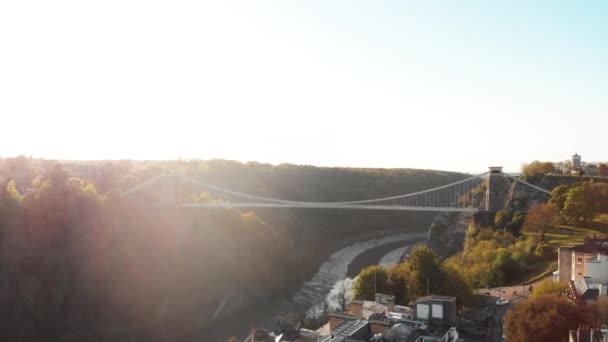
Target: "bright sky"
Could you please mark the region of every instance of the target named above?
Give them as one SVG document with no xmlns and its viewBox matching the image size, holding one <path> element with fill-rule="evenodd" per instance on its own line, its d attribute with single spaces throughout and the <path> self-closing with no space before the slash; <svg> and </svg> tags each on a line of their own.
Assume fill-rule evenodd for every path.
<svg viewBox="0 0 608 342">
<path fill-rule="evenodd" d="M 608 160 L 605 138 L 608 126 L 608 2 L 604 1 L 405 1 L 261 1 L 112 1 L 19 1 L 1 1 L 0 7 L 0 156 L 29 155 L 36 157 L 68 159 L 132 159 L 218 158 L 335 166 L 410 167 L 482 172 L 489 165 L 502 165 L 513 171 L 529 160 L 565 160 L 577 151 L 586 160 Z"/>
</svg>

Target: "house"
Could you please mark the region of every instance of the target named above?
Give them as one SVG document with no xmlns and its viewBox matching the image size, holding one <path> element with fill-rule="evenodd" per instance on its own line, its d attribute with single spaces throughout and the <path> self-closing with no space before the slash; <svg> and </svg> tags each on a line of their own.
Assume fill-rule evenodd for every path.
<svg viewBox="0 0 608 342">
<path fill-rule="evenodd" d="M 608 238 L 602 238 L 595 237 L 585 239 L 583 244 L 572 247 L 560 247 L 558 251 L 558 270 L 554 277 L 557 281 L 564 283 L 568 283 L 584 277 L 590 277 L 593 281 L 602 282 L 608 282 L 608 269 L 607 271 L 608 262 Z"/>
<path fill-rule="evenodd" d="M 369 341 L 408 342 L 455 342 L 460 341 L 456 327 L 456 301 L 455 297 L 433 295 L 419 298 L 411 303 L 410 307 L 394 305 L 394 300 L 391 296 L 379 295 L 375 298 L 382 301 L 386 304 L 369 301 L 353 301 L 349 307 L 349 314 L 340 314 L 334 313 L 329 315 L 328 327 L 324 328 L 325 336 L 318 337 L 315 342 Z M 388 311 L 389 308 L 396 311 Z"/>
<path fill-rule="evenodd" d="M 425 322 L 430 324 L 450 326 L 456 326 L 456 298 L 449 296 L 430 295 L 428 296 L 419 298 L 414 301 L 415 313 L 415 319 L 419 321 Z"/>
<path fill-rule="evenodd" d="M 591 282 L 589 278 L 581 278 L 570 282 L 570 289 L 573 299 L 578 302 L 588 304 L 596 303 L 599 295 L 606 295 L 606 285 Z"/>
<path fill-rule="evenodd" d="M 603 325 L 600 327 L 596 327 L 584 326 L 580 327 L 576 330 L 569 330 L 569 342 L 608 342 L 608 327 Z"/>
</svg>

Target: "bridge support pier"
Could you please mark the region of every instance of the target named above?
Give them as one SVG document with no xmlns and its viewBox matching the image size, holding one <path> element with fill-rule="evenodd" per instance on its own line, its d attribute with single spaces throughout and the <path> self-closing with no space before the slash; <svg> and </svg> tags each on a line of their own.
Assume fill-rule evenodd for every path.
<svg viewBox="0 0 608 342">
<path fill-rule="evenodd" d="M 486 195 L 486 210 L 491 213 L 495 213 L 500 210 L 504 209 L 507 197 L 508 191 L 508 185 L 505 181 L 503 172 L 502 171 L 502 167 L 493 166 L 495 167 L 489 167 L 488 185 Z"/>
</svg>

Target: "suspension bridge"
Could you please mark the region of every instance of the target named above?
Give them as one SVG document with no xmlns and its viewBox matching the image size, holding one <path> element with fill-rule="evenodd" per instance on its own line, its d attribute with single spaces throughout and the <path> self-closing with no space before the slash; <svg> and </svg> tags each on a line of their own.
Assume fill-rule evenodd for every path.
<svg viewBox="0 0 608 342">
<path fill-rule="evenodd" d="M 162 194 L 159 200 L 148 204 L 161 207 L 206 208 L 295 208 L 328 209 L 381 210 L 426 211 L 451 212 L 477 212 L 482 211 L 495 212 L 503 208 L 512 182 L 518 182 L 535 189 L 543 193 L 550 194 L 548 190 L 539 187 L 503 172 L 501 167 L 490 167 L 488 172 L 471 176 L 465 179 L 444 185 L 410 193 L 377 198 L 348 201 L 320 202 L 308 201 L 295 201 L 254 195 L 229 189 L 215 185 L 178 173 L 163 173 L 145 182 L 131 188 L 121 194 L 124 199 L 153 186 L 160 187 Z M 189 202 L 183 200 L 182 190 L 186 187 L 211 194 L 222 200 L 216 200 Z"/>
</svg>

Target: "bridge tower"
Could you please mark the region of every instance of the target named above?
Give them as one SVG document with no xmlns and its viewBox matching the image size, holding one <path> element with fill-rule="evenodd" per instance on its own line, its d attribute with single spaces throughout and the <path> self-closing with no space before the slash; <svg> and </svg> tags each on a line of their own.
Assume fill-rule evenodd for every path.
<svg viewBox="0 0 608 342">
<path fill-rule="evenodd" d="M 505 181 L 504 176 L 502 171 L 502 167 L 493 166 L 495 167 L 489 167 L 489 171 L 487 191 L 486 196 L 486 210 L 491 213 L 495 213 L 500 210 L 504 209 L 507 197 L 508 191 L 508 185 Z"/>
</svg>

